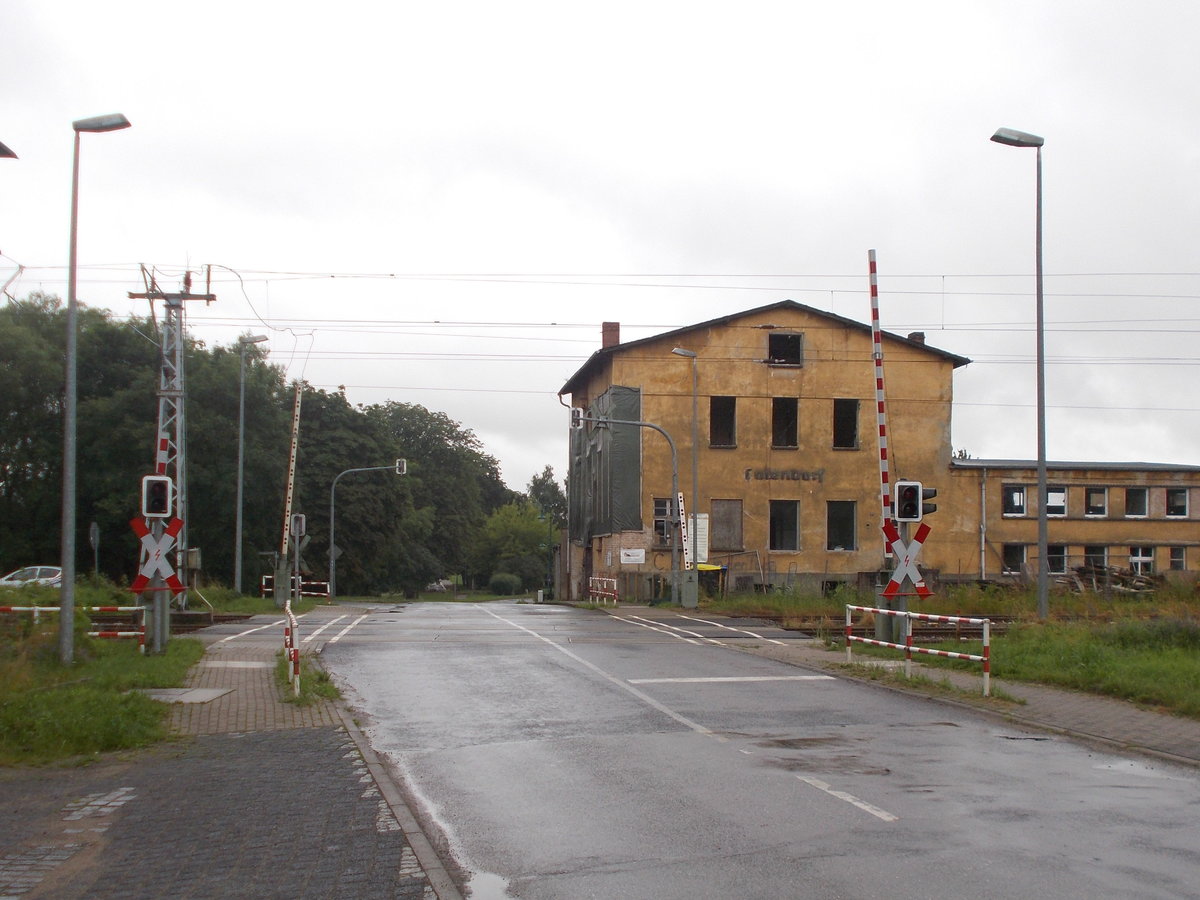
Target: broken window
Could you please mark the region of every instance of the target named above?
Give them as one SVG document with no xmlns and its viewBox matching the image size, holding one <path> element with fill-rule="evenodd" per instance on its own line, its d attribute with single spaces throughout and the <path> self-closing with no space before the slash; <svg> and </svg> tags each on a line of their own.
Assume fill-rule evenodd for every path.
<svg viewBox="0 0 1200 900">
<path fill-rule="evenodd" d="M 833 448 L 838 449 L 858 449 L 858 425 L 859 403 L 858 399 L 834 399 L 833 416 Z"/>
<path fill-rule="evenodd" d="M 712 499 L 711 504 L 710 534 L 710 548 L 715 551 L 743 551 L 743 508 L 741 499 Z"/>
<path fill-rule="evenodd" d="M 1047 550 L 1047 572 L 1054 574 L 1065 574 L 1067 569 L 1067 555 L 1065 545 L 1048 545 Z"/>
<path fill-rule="evenodd" d="M 1067 499 L 1067 490 L 1065 486 L 1057 485 L 1052 485 L 1047 487 L 1046 507 L 1046 516 L 1062 517 L 1066 515 Z"/>
<path fill-rule="evenodd" d="M 1125 489 L 1125 517 L 1145 517 L 1148 513 L 1147 489 L 1143 487 L 1133 487 Z"/>
<path fill-rule="evenodd" d="M 1002 490 L 1002 511 L 1004 515 L 1011 515 L 1024 516 L 1026 512 L 1026 487 L 1022 485 L 1003 485 Z"/>
<path fill-rule="evenodd" d="M 1153 574 L 1154 568 L 1154 548 L 1150 546 L 1130 546 L 1129 551 L 1129 568 L 1134 574 L 1147 575 Z"/>
<path fill-rule="evenodd" d="M 736 447 L 736 397 L 726 396 L 712 396 L 710 400 L 710 447 Z"/>
<path fill-rule="evenodd" d="M 653 501 L 654 539 L 655 546 L 664 547 L 670 545 L 672 532 L 671 519 L 672 504 L 670 499 L 655 497 Z"/>
<path fill-rule="evenodd" d="M 1103 545 L 1088 545 L 1084 547 L 1084 565 L 1093 568 L 1105 568 L 1107 565 L 1107 547 Z"/>
<path fill-rule="evenodd" d="M 790 397 L 777 397 L 772 399 L 772 448 L 794 449 L 798 447 L 798 399 Z"/>
<path fill-rule="evenodd" d="M 1085 491 L 1085 516 L 1105 516 L 1107 513 L 1107 489 L 1102 487 L 1088 487 Z"/>
<path fill-rule="evenodd" d="M 856 549 L 856 501 L 827 501 L 827 550 L 838 551 L 847 551 Z"/>
<path fill-rule="evenodd" d="M 768 362 L 772 364 L 787 365 L 803 365 L 803 335 L 794 333 L 769 333 L 768 338 Z"/>
<path fill-rule="evenodd" d="M 799 500 L 770 500 L 769 550 L 795 551 L 800 549 L 799 530 Z"/>
<path fill-rule="evenodd" d="M 1002 573 L 1007 574 L 1022 574 L 1025 565 L 1026 549 L 1025 544 L 1003 544 L 1002 549 Z"/>
<path fill-rule="evenodd" d="M 1166 491 L 1166 516 L 1171 517 L 1187 518 L 1188 514 L 1188 490 L 1185 488 L 1168 488 Z"/>
</svg>

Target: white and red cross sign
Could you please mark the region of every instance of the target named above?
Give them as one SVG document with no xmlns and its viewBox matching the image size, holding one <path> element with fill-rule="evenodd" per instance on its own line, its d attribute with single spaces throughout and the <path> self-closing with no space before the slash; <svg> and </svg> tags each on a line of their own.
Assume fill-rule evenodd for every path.
<svg viewBox="0 0 1200 900">
<path fill-rule="evenodd" d="M 141 518 L 131 519 L 130 526 L 141 541 L 144 560 L 130 588 L 133 593 L 140 593 L 146 589 L 151 578 L 157 575 L 161 575 L 172 593 L 182 593 L 185 589 L 169 562 L 168 554 L 185 522 L 176 516 L 167 525 L 161 537 L 156 538 Z"/>
<path fill-rule="evenodd" d="M 922 522 L 907 547 L 902 541 L 893 521 L 889 518 L 884 525 L 883 531 L 889 547 L 896 558 L 897 564 L 891 579 L 882 592 L 885 597 L 891 598 L 899 592 L 906 577 L 910 579 L 918 596 L 925 598 L 933 593 L 925 584 L 921 573 L 916 564 L 916 558 L 931 529 L 927 523 Z"/>
</svg>

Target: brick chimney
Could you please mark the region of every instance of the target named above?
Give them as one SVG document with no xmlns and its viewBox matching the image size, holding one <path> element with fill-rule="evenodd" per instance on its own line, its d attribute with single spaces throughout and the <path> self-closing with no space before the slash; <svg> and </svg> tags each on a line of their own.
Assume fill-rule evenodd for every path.
<svg viewBox="0 0 1200 900">
<path fill-rule="evenodd" d="M 926 337 L 925 333 L 919 331 L 917 332 L 911 332 L 908 336 L 908 340 L 924 345 Z"/>
<path fill-rule="evenodd" d="M 602 350 L 620 344 L 620 322 L 602 322 Z"/>
</svg>

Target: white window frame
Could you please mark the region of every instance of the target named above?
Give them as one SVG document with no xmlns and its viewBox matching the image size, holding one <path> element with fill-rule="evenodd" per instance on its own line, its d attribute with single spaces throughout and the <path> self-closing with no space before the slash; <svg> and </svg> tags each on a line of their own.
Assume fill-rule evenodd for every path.
<svg viewBox="0 0 1200 900">
<path fill-rule="evenodd" d="M 1147 518 L 1149 510 L 1149 496 L 1148 489 L 1144 487 L 1127 487 L 1125 490 L 1125 518 Z M 1131 495 L 1140 492 L 1143 500 L 1143 511 L 1139 513 L 1130 513 L 1129 509 L 1130 505 L 1129 500 Z"/>
<path fill-rule="evenodd" d="M 1131 572 L 1141 575 L 1150 575 L 1154 574 L 1155 547 L 1147 545 L 1129 546 L 1129 568 Z"/>
<path fill-rule="evenodd" d="M 1002 498 L 1002 516 L 1009 517 L 1023 517 L 1027 515 L 1028 507 L 1028 486 L 1018 484 L 1005 484 L 1001 486 Z M 1020 500 L 1019 504 L 1014 501 L 1019 496 Z M 1009 509 L 1010 504 L 1014 509 Z M 1011 498 L 1013 502 L 1009 503 Z"/>
<path fill-rule="evenodd" d="M 1169 548 L 1169 569 L 1173 571 L 1186 571 L 1186 548 L 1182 546 L 1173 546 Z"/>
<path fill-rule="evenodd" d="M 1051 574 L 1061 575 L 1066 574 L 1068 567 L 1068 561 L 1067 546 L 1060 544 L 1049 544 L 1047 547 L 1047 571 Z"/>
<path fill-rule="evenodd" d="M 1028 560 L 1028 549 L 1026 545 L 1022 544 L 1003 544 L 1001 554 L 1001 570 L 1002 574 L 1011 575 L 1018 575 L 1023 574 L 1025 566 Z M 1009 547 L 1015 547 L 1020 550 L 1021 560 L 1017 568 L 1013 568 L 1009 566 L 1005 557 L 1007 551 Z"/>
<path fill-rule="evenodd" d="M 1189 490 L 1185 487 L 1179 488 L 1167 488 L 1165 493 L 1166 499 L 1165 508 L 1167 517 L 1171 518 L 1184 519 L 1188 518 L 1190 509 L 1189 499 Z M 1171 500 L 1172 494 L 1182 494 L 1183 500 L 1183 513 L 1171 513 Z"/>
<path fill-rule="evenodd" d="M 1068 488 L 1064 485 L 1048 485 L 1046 492 L 1046 514 L 1047 518 L 1066 518 L 1068 507 Z M 1051 496 L 1061 492 L 1062 498 L 1062 504 L 1051 504 Z M 1061 505 L 1061 511 L 1052 511 L 1052 509 L 1056 509 Z"/>
<path fill-rule="evenodd" d="M 1098 487 L 1090 486 L 1085 488 L 1085 502 L 1084 507 L 1085 517 L 1096 518 L 1101 518 L 1106 517 L 1108 513 L 1107 492 L 1107 487 Z M 1099 493 L 1100 501 L 1099 512 L 1093 511 L 1092 496 Z"/>
</svg>

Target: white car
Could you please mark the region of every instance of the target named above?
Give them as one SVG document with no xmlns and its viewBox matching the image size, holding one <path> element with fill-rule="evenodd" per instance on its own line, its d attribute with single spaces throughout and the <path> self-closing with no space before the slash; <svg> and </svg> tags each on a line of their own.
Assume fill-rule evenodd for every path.
<svg viewBox="0 0 1200 900">
<path fill-rule="evenodd" d="M 62 581 L 62 571 L 60 567 L 46 566 L 30 566 L 16 570 L 0 579 L 0 587 L 23 587 L 29 585 L 37 585 L 60 586 Z"/>
</svg>

